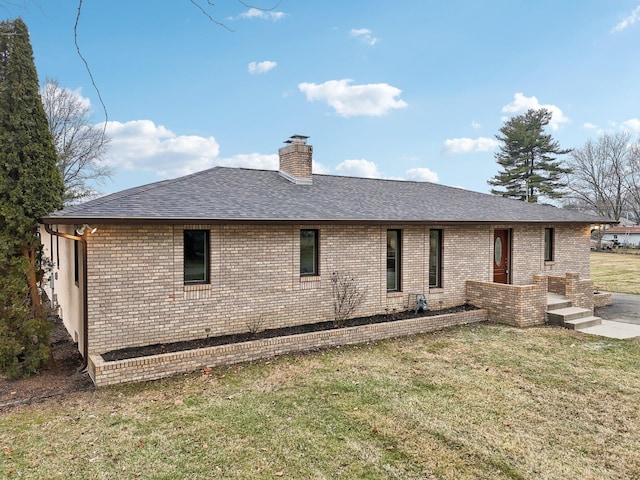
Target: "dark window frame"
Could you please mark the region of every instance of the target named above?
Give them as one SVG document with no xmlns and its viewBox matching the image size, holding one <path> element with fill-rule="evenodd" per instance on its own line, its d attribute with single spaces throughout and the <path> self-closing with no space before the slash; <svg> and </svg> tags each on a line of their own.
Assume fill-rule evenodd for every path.
<svg viewBox="0 0 640 480">
<path fill-rule="evenodd" d="M 402 230 L 398 229 L 387 229 L 387 241 L 386 264 L 385 272 L 386 274 L 386 285 L 388 293 L 398 292 L 402 292 Z M 390 256 L 389 241 L 389 235 L 393 231 L 396 235 L 396 246 L 394 254 Z M 389 266 L 391 260 L 394 264 L 394 277 L 395 283 L 394 288 L 389 288 Z"/>
<path fill-rule="evenodd" d="M 299 272 L 301 277 L 315 277 L 320 275 L 319 268 L 319 259 L 320 255 L 319 248 L 319 229 L 300 229 L 300 259 Z M 313 232 L 313 260 L 312 271 L 303 271 L 303 236 L 304 232 Z"/>
<path fill-rule="evenodd" d="M 555 258 L 555 228 L 546 227 L 544 233 L 544 261 L 549 262 L 553 262 Z"/>
<path fill-rule="evenodd" d="M 442 288 L 443 284 L 442 279 L 442 270 L 443 248 L 443 229 L 429 229 L 429 288 Z M 436 253 L 432 249 L 432 237 L 434 233 L 437 238 Z M 432 260 L 435 253 L 436 259 L 436 265 L 433 265 Z M 432 276 L 435 276 L 435 281 L 432 283 Z"/>
<path fill-rule="evenodd" d="M 210 231 L 205 229 L 185 229 L 183 232 L 183 282 L 185 286 L 198 285 L 205 285 L 211 283 L 210 266 L 211 261 L 210 260 L 211 256 L 210 251 Z M 204 277 L 203 279 L 187 280 L 187 241 L 187 237 L 194 233 L 204 233 L 204 243 L 202 251 L 203 257 L 202 261 L 204 269 L 203 273 Z"/>
</svg>

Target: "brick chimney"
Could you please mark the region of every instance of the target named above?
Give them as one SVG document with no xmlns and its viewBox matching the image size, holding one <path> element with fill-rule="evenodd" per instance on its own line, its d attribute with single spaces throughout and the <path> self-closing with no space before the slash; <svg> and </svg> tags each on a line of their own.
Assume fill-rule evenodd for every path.
<svg viewBox="0 0 640 480">
<path fill-rule="evenodd" d="M 279 149 L 279 173 L 288 180 L 296 184 L 307 185 L 312 185 L 312 155 L 313 147 L 306 144 L 308 136 L 298 135 L 294 135 L 285 141 L 288 145 Z"/>
</svg>

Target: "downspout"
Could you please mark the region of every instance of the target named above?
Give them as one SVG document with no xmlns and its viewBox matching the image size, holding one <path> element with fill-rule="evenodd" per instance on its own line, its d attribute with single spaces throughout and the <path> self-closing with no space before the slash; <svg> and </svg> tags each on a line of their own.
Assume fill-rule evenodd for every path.
<svg viewBox="0 0 640 480">
<path fill-rule="evenodd" d="M 88 270 L 87 265 L 88 254 L 87 253 L 87 242 L 84 236 L 73 235 L 61 232 L 54 231 L 50 228 L 50 224 L 44 224 L 45 231 L 51 235 L 81 242 L 82 246 L 82 289 L 83 317 L 82 321 L 83 329 L 82 335 L 83 341 L 83 347 L 82 351 L 83 361 L 82 365 L 78 369 L 78 371 L 83 371 L 87 369 L 88 363 L 88 291 L 87 287 L 88 283 L 87 274 Z"/>
</svg>

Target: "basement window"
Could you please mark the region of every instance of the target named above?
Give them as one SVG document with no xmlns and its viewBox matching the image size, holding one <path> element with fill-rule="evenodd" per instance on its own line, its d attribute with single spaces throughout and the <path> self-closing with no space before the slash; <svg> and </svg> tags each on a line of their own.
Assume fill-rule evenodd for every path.
<svg viewBox="0 0 640 480">
<path fill-rule="evenodd" d="M 184 230 L 184 285 L 205 284 L 210 283 L 209 256 L 209 230 Z"/>
</svg>

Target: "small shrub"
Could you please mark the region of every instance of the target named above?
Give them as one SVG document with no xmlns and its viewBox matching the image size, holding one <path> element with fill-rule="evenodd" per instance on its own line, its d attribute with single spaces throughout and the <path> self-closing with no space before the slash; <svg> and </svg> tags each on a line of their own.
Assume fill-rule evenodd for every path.
<svg viewBox="0 0 640 480">
<path fill-rule="evenodd" d="M 19 258 L 14 257 L 9 259 L 4 265 L 0 265 L 0 373 L 12 378 L 30 375 L 38 372 L 49 357 L 50 352 L 48 340 L 52 325 L 48 319 L 46 310 L 42 312 L 41 317 L 31 308 L 28 287 L 24 280 L 25 276 L 24 262 Z"/>
<path fill-rule="evenodd" d="M 351 276 L 334 272 L 331 277 L 331 283 L 334 308 L 334 323 L 336 327 L 340 327 L 348 319 L 353 315 L 355 311 L 364 301 L 365 293 L 358 285 L 356 279 Z"/>
<path fill-rule="evenodd" d="M 256 334 L 264 330 L 264 317 L 262 313 L 257 317 L 252 317 L 247 320 L 246 326 L 250 334 Z"/>
</svg>

